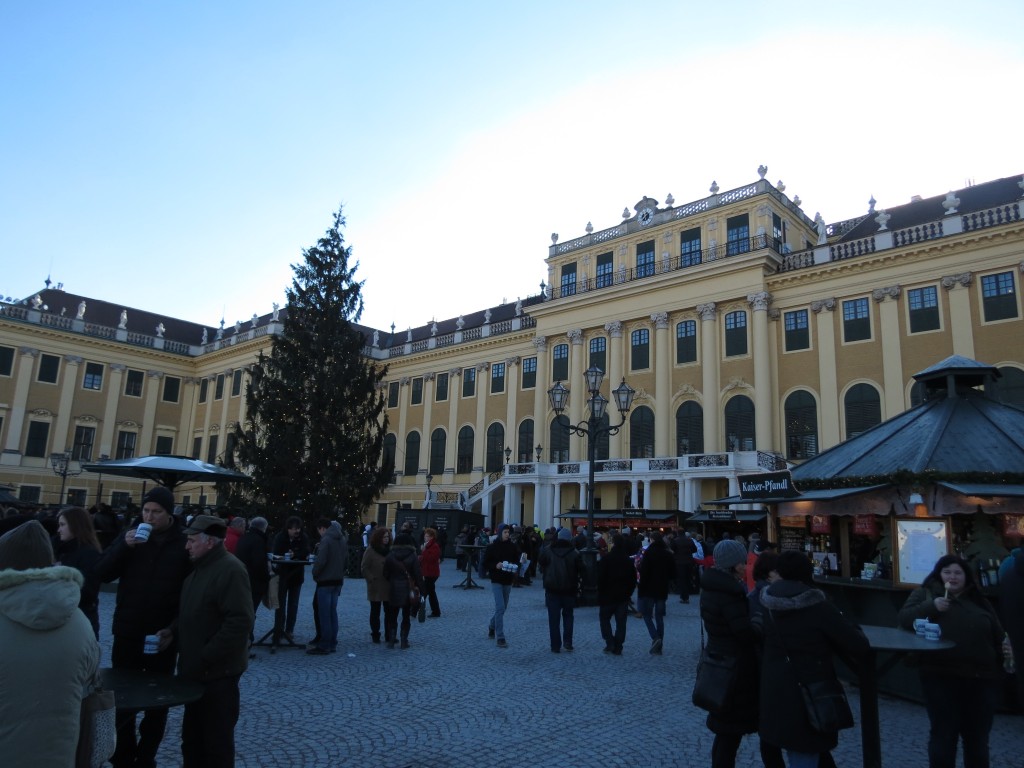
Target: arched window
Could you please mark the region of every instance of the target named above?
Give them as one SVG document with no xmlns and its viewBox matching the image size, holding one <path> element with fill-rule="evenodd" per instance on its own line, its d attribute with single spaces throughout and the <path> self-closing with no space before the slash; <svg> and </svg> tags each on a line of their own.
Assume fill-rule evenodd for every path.
<svg viewBox="0 0 1024 768">
<path fill-rule="evenodd" d="M 468 425 L 461 428 L 458 434 L 457 447 L 456 472 L 460 474 L 466 474 L 472 472 L 474 445 L 474 429 Z"/>
<path fill-rule="evenodd" d="M 501 471 L 504 461 L 505 435 L 503 426 L 499 423 L 495 422 L 488 427 L 487 434 L 485 465 L 485 471 L 489 473 Z"/>
<path fill-rule="evenodd" d="M 703 414 L 702 407 L 695 400 L 683 402 L 677 410 L 676 419 L 676 433 L 677 455 L 696 454 L 704 454 L 703 431 Z"/>
<path fill-rule="evenodd" d="M 432 433 L 430 446 L 429 469 L 429 474 L 439 478 L 444 472 L 444 467 L 446 447 L 446 433 L 444 429 L 440 428 L 436 428 Z"/>
<path fill-rule="evenodd" d="M 419 433 L 414 431 L 409 433 L 406 440 L 406 450 L 404 472 L 404 476 L 414 476 L 418 474 L 419 468 L 420 437 Z"/>
<path fill-rule="evenodd" d="M 926 391 L 923 382 L 915 381 L 911 388 L 910 395 L 910 405 L 912 408 L 921 405 L 926 399 Z"/>
<path fill-rule="evenodd" d="M 569 422 L 568 417 L 563 414 L 552 420 L 549 431 L 550 459 L 551 463 L 562 463 L 569 461 L 569 433 L 567 429 Z"/>
<path fill-rule="evenodd" d="M 600 424 L 600 429 L 605 431 L 600 432 L 596 438 L 595 451 L 595 459 L 601 461 L 610 459 L 610 437 L 607 431 L 610 421 L 607 411 L 602 417 Z"/>
<path fill-rule="evenodd" d="M 817 410 L 815 398 L 807 391 L 799 390 L 792 393 L 787 397 L 784 405 L 786 438 L 786 454 L 788 459 L 805 459 L 815 456 L 818 451 L 817 420 Z"/>
<path fill-rule="evenodd" d="M 644 405 L 633 410 L 629 417 L 630 431 L 630 458 L 654 458 L 654 418 L 652 410 Z"/>
<path fill-rule="evenodd" d="M 1024 407 L 1024 371 L 1014 367 L 1005 366 L 998 369 L 1001 376 L 997 383 L 999 400 L 1003 403 L 1020 407 Z"/>
<path fill-rule="evenodd" d="M 519 426 L 518 430 L 517 449 L 517 461 L 521 463 L 529 463 L 535 461 L 534 448 L 534 423 L 532 419 L 525 419 Z"/>
<path fill-rule="evenodd" d="M 844 406 L 846 425 L 846 439 L 850 439 L 872 428 L 881 422 L 880 396 L 877 390 L 869 384 L 863 383 L 852 386 L 847 392 L 844 399 Z"/>
<path fill-rule="evenodd" d="M 384 437 L 382 455 L 382 467 L 389 469 L 392 475 L 395 469 L 395 464 L 397 449 L 397 436 L 393 433 L 389 433 Z"/>
<path fill-rule="evenodd" d="M 743 395 L 737 395 L 727 402 L 725 408 L 726 446 L 727 451 L 751 451 L 755 449 L 755 411 L 753 403 L 749 398 Z"/>
</svg>

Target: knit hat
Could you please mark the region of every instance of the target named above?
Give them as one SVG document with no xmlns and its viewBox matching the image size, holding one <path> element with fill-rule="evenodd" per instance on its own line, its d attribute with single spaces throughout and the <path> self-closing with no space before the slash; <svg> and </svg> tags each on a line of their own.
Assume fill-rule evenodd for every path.
<svg viewBox="0 0 1024 768">
<path fill-rule="evenodd" d="M 415 542 L 411 534 L 404 532 L 399 532 L 396 536 L 393 542 L 395 546 L 411 546 L 415 547 Z"/>
<path fill-rule="evenodd" d="M 0 569 L 26 570 L 36 568 L 44 568 L 52 566 L 54 562 L 53 550 L 45 528 L 37 521 L 31 520 L 0 536 Z"/>
<path fill-rule="evenodd" d="M 714 548 L 713 553 L 714 563 L 714 567 L 724 570 L 730 570 L 740 563 L 746 562 L 747 556 L 746 548 L 738 542 L 733 540 L 728 539 L 719 542 Z"/>
<path fill-rule="evenodd" d="M 571 541 L 572 537 L 571 531 L 567 528 L 564 527 L 558 530 L 557 536 L 558 540 L 563 541 Z"/>
<path fill-rule="evenodd" d="M 173 514 L 175 505 L 172 493 L 166 488 L 162 486 L 156 486 L 147 492 L 143 497 L 141 506 L 144 507 L 147 502 L 152 502 L 158 504 L 169 514 Z"/>
</svg>

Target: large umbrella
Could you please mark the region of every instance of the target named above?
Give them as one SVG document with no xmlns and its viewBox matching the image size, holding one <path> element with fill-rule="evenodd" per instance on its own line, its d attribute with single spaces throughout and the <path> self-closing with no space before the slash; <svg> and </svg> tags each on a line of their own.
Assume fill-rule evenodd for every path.
<svg viewBox="0 0 1024 768">
<path fill-rule="evenodd" d="M 241 482 L 250 481 L 250 477 L 235 470 L 207 463 L 189 457 L 166 455 L 153 455 L 131 459 L 113 460 L 83 465 L 83 470 L 92 472 L 151 480 L 173 491 L 176 486 L 185 483 L 198 481 L 214 483 L 225 482 Z"/>
</svg>

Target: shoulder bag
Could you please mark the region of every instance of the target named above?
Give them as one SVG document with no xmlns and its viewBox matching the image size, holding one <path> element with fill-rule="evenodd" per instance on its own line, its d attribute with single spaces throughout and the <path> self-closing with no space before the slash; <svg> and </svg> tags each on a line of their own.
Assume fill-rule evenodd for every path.
<svg viewBox="0 0 1024 768">
<path fill-rule="evenodd" d="M 792 662 L 786 645 L 783 640 L 781 631 L 774 619 L 772 611 L 767 611 L 776 629 L 785 657 L 786 663 L 791 666 L 801 694 L 808 723 L 813 730 L 819 733 L 835 733 L 840 730 L 853 727 L 854 723 L 852 712 L 843 686 L 834 675 L 828 679 L 819 681 L 805 682 L 801 679 L 798 666 Z"/>
<path fill-rule="evenodd" d="M 397 558 L 394 559 L 402 568 L 405 573 L 409 586 L 409 601 L 410 611 L 418 614 L 421 610 L 425 612 L 425 608 L 421 600 L 421 594 L 418 586 L 411 576 L 407 568 L 403 562 Z M 417 619 L 425 622 L 425 614 L 423 619 Z"/>
<path fill-rule="evenodd" d="M 701 622 L 701 655 L 696 674 L 692 695 L 692 704 L 713 714 L 721 714 L 727 709 L 731 701 L 738 678 L 737 658 L 714 652 L 705 647 L 703 622 Z"/>
<path fill-rule="evenodd" d="M 115 698 L 113 691 L 103 689 L 96 674 L 89 685 L 89 691 L 82 699 L 80 713 L 80 728 L 78 744 L 76 749 L 75 768 L 101 768 L 113 754 L 116 746 Z"/>
</svg>

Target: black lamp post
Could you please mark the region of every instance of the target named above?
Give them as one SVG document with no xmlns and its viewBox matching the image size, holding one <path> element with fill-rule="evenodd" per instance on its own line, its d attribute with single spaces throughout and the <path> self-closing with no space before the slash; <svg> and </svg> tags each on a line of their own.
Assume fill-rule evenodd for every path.
<svg viewBox="0 0 1024 768">
<path fill-rule="evenodd" d="M 512 450 L 508 445 L 504 450 L 504 454 L 507 465 L 510 461 L 510 458 L 512 454 Z"/>
<path fill-rule="evenodd" d="M 542 457 L 542 447 L 539 443 L 535 448 L 536 456 L 536 463 L 540 464 Z"/>
<path fill-rule="evenodd" d="M 65 504 L 64 494 L 66 482 L 68 476 L 76 476 L 82 473 L 81 465 L 76 469 L 72 467 L 71 451 L 66 451 L 62 453 L 52 453 L 50 456 L 50 462 L 54 473 L 62 479 L 58 503 L 61 505 Z"/>
<path fill-rule="evenodd" d="M 622 420 L 617 424 L 602 425 L 609 401 L 599 392 L 605 374 L 599 368 L 591 367 L 584 373 L 588 395 L 589 417 L 577 424 L 562 424 L 569 433 L 588 437 L 588 481 L 586 494 L 587 512 L 587 544 L 582 552 L 585 566 L 582 604 L 587 605 L 597 605 L 597 550 L 594 544 L 594 504 L 596 448 L 600 436 L 617 434 L 626 421 L 626 415 L 631 407 L 635 392 L 623 379 L 619 387 L 611 391 Z M 548 392 L 550 404 L 557 417 L 561 416 L 568 403 L 569 391 L 559 380 Z"/>
<path fill-rule="evenodd" d="M 431 501 L 431 485 L 434 478 L 432 474 L 428 473 L 426 477 L 427 489 L 427 498 L 426 507 L 430 509 Z"/>
</svg>

